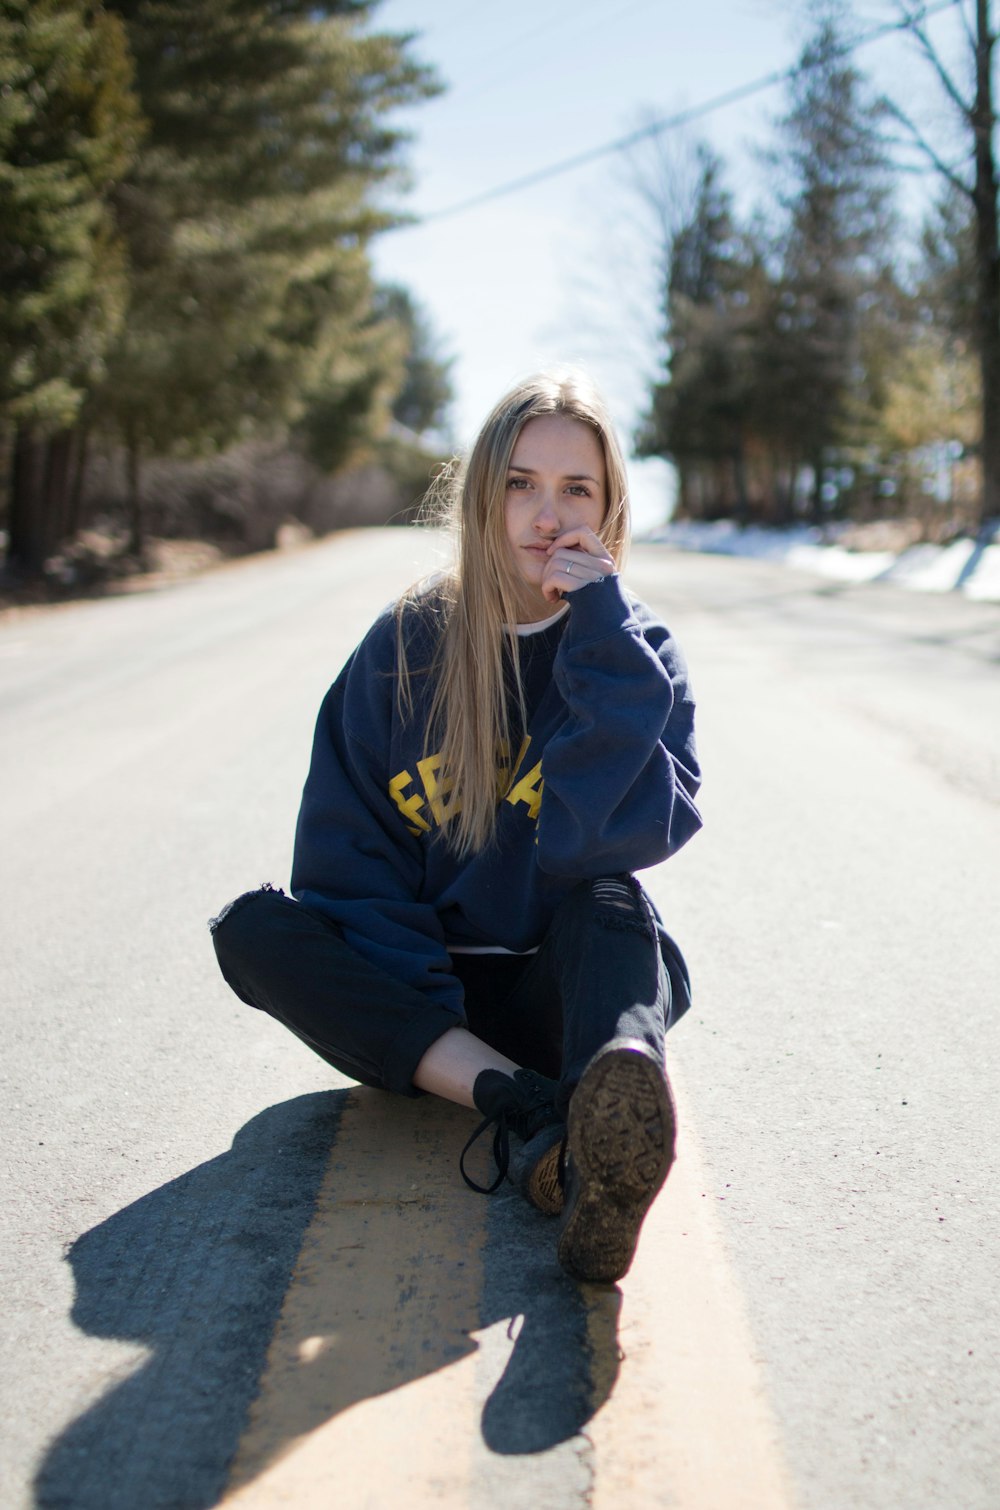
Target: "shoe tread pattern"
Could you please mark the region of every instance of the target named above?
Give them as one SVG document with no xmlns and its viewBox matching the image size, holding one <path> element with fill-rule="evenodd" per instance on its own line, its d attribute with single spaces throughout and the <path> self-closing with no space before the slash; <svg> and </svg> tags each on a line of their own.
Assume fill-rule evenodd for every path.
<svg viewBox="0 0 1000 1510">
<path fill-rule="evenodd" d="M 642 1221 L 667 1176 L 674 1155 L 675 1117 L 666 1077 L 646 1053 L 618 1051 L 591 1064 L 571 1102 L 569 1113 L 569 1152 L 575 1196 L 559 1239 L 559 1256 L 562 1267 L 579 1279 L 610 1282 L 622 1277 L 632 1263 Z"/>
<path fill-rule="evenodd" d="M 563 1208 L 563 1189 L 560 1171 L 562 1138 L 557 1142 L 538 1159 L 531 1170 L 527 1180 L 526 1193 L 529 1200 L 537 1209 L 547 1215 L 557 1215 Z"/>
</svg>

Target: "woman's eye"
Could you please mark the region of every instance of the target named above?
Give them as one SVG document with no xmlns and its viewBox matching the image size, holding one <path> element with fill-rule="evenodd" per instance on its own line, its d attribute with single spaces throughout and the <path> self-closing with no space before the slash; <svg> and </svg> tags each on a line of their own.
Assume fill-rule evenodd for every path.
<svg viewBox="0 0 1000 1510">
<path fill-rule="evenodd" d="M 528 479 L 521 477 L 510 477 L 507 484 L 509 489 L 515 489 L 522 490 L 528 486 Z"/>
<path fill-rule="evenodd" d="M 585 484 L 576 484 L 571 486 L 569 491 L 577 496 L 590 497 L 590 490 Z"/>
</svg>

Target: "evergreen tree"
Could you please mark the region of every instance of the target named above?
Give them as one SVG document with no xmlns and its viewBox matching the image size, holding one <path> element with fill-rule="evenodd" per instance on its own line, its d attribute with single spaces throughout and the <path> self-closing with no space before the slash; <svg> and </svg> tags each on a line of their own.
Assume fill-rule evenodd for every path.
<svg viewBox="0 0 1000 1510">
<path fill-rule="evenodd" d="M 722 161 L 704 144 L 696 150 L 697 176 L 692 202 L 686 216 L 660 215 L 660 224 L 673 226 L 661 259 L 666 273 L 663 297 L 664 342 L 667 353 L 664 379 L 653 385 L 649 410 L 636 441 L 640 454 L 668 456 L 677 466 L 679 481 L 678 513 L 686 517 L 749 512 L 745 456 L 754 420 L 753 358 L 758 310 L 755 295 L 762 271 L 749 238 L 736 224 L 730 194 L 722 182 Z"/>
<path fill-rule="evenodd" d="M 13 464 L 8 513 L 8 562 L 26 571 L 38 570 L 72 522 L 67 515 L 73 457 L 72 429 L 88 391 L 101 379 L 109 347 L 122 323 L 127 295 L 127 262 L 110 201 L 111 190 L 131 163 L 142 131 L 122 24 L 98 5 L 79 0 L 4 0 L 0 14 L 0 422 L 7 429 Z"/>
<path fill-rule="evenodd" d="M 822 518 L 824 471 L 870 437 L 870 422 L 884 396 L 880 374 L 882 348 L 896 324 L 897 287 L 892 268 L 894 221 L 889 167 L 880 136 L 885 106 L 872 97 L 846 46 L 835 7 L 823 16 L 790 81 L 790 107 L 779 124 L 779 147 L 773 158 L 781 176 L 780 200 L 785 214 L 770 359 L 770 399 L 797 451 L 796 462 L 812 471 L 814 516 Z"/>
<path fill-rule="evenodd" d="M 898 0 L 898 9 L 942 87 L 967 143 L 967 163 L 957 167 L 943 159 L 897 101 L 892 104 L 893 115 L 908 129 L 913 140 L 968 208 L 972 232 L 972 274 L 974 342 L 979 364 L 981 403 L 979 445 L 982 473 L 980 520 L 1000 520 L 1000 211 L 998 207 L 998 173 L 995 148 L 994 51 L 997 41 L 991 0 L 972 0 L 967 17 L 963 8 L 961 17 L 968 44 L 970 87 L 955 77 L 926 30 L 925 6 Z"/>
<path fill-rule="evenodd" d="M 428 431 L 441 428 L 453 396 L 450 373 L 451 361 L 440 354 L 439 345 L 426 316 L 407 289 L 397 285 L 385 285 L 376 290 L 375 309 L 379 318 L 392 323 L 399 331 L 405 342 L 406 351 L 403 382 L 392 403 L 392 413 L 395 420 L 419 436 Z"/>
<path fill-rule="evenodd" d="M 920 238 L 920 255 L 908 308 L 907 338 L 889 367 L 884 413 L 880 417 L 881 445 L 893 460 L 901 505 L 922 515 L 926 530 L 936 523 L 954 525 L 954 496 L 937 501 L 941 520 L 934 520 L 934 496 L 945 464 L 956 480 L 972 471 L 968 459 L 976 450 L 981 406 L 980 372 L 976 358 L 976 298 L 974 218 L 969 200 L 948 183 L 926 217 Z"/>
<path fill-rule="evenodd" d="M 314 4 L 299 0 L 214 0 L 210 6 L 182 0 L 114 0 L 126 24 L 149 133 L 145 149 L 118 197 L 132 257 L 133 285 L 129 316 L 96 406 L 103 424 L 120 430 L 132 459 L 133 546 L 141 547 L 138 462 L 141 453 L 221 447 L 238 438 L 295 427 L 324 466 L 337 467 L 381 420 L 402 370 L 396 341 L 373 320 L 368 241 L 392 219 L 379 203 L 378 189 L 397 173 L 401 134 L 386 123 L 389 110 L 427 95 L 436 87 L 429 71 L 409 59 L 407 38 L 366 32 L 371 3 Z"/>
<path fill-rule="evenodd" d="M 371 0 L 325 4 L 264 0 L 110 0 L 103 6 L 78 0 L 15 0 L 0 7 L 0 224 L 6 363 L 0 364 L 0 416 L 19 425 L 10 485 L 11 557 L 37 571 L 73 523 L 71 472 L 92 430 L 124 443 L 129 460 L 133 550 L 142 550 L 140 458 L 145 454 L 206 451 L 252 435 L 297 435 L 324 466 L 339 467 L 385 423 L 404 374 L 406 341 L 395 322 L 376 311 L 368 250 L 370 238 L 394 220 L 384 203 L 385 189 L 399 179 L 402 135 L 388 123 L 389 112 L 436 90 L 432 74 L 409 57 L 409 38 L 370 32 Z"/>
<path fill-rule="evenodd" d="M 925 219 L 920 238 L 920 262 L 917 281 L 917 294 L 922 320 L 944 330 L 953 338 L 967 342 L 975 340 L 977 327 L 975 222 L 970 199 L 948 183 Z"/>
</svg>

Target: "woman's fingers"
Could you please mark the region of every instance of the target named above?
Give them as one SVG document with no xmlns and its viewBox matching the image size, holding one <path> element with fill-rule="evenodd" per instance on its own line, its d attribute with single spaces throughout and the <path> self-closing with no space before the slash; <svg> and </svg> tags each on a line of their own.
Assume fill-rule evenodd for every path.
<svg viewBox="0 0 1000 1510">
<path fill-rule="evenodd" d="M 608 569 L 614 571 L 614 565 L 602 540 L 594 531 L 586 527 L 578 527 L 566 531 L 555 539 L 549 547 L 550 557 L 561 551 L 582 551 L 607 563 Z"/>
<path fill-rule="evenodd" d="M 615 564 L 606 554 L 599 557 L 580 549 L 574 550 L 558 546 L 549 558 L 543 575 L 542 590 L 550 601 L 615 572 Z"/>
<path fill-rule="evenodd" d="M 595 557 L 581 551 L 560 550 L 550 557 L 548 565 L 577 579 L 594 580 L 614 570 L 613 562 Z"/>
</svg>

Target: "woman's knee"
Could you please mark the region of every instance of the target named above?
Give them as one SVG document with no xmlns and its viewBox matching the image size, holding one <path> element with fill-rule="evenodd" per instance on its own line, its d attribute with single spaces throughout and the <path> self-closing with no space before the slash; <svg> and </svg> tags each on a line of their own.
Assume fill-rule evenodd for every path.
<svg viewBox="0 0 1000 1510">
<path fill-rule="evenodd" d="M 262 931 L 267 931 L 269 918 L 287 899 L 283 891 L 266 883 L 259 888 L 239 895 L 210 920 L 208 925 L 217 953 L 228 952 L 239 945 L 240 940 L 252 940 L 260 936 Z"/>
<path fill-rule="evenodd" d="M 622 873 L 594 878 L 578 883 L 561 902 L 557 910 L 555 924 L 561 926 L 576 924 L 621 932 L 638 933 L 654 943 L 656 938 L 655 926 L 650 907 L 640 886 L 633 875 Z"/>
</svg>

